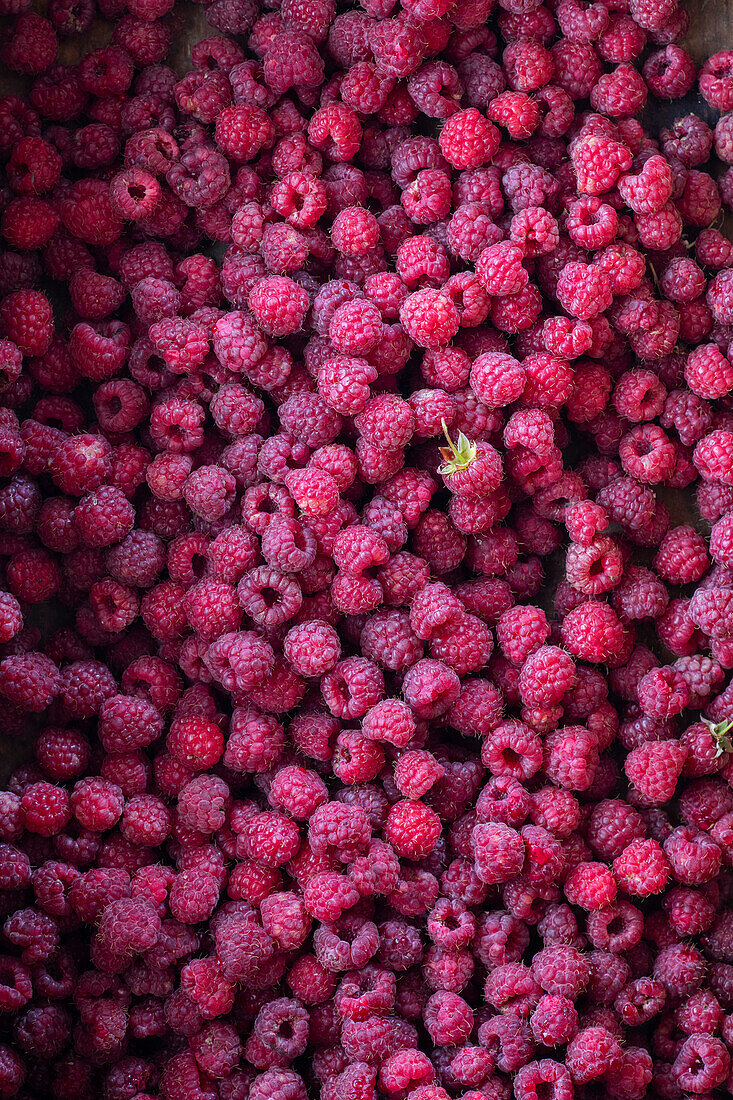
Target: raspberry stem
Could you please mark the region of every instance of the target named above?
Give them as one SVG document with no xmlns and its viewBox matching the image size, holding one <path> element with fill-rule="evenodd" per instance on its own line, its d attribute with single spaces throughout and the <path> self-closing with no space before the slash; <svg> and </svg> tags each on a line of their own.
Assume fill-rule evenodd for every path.
<svg viewBox="0 0 733 1100">
<path fill-rule="evenodd" d="M 720 756 L 724 753 L 733 753 L 733 742 L 728 735 L 733 728 L 733 719 L 725 719 L 718 723 L 714 723 L 707 719 L 703 719 L 705 723 L 708 727 L 717 745 L 716 758 Z"/>
<path fill-rule="evenodd" d="M 444 475 L 453 473 L 467 468 L 475 459 L 477 455 L 476 443 L 470 440 L 463 432 L 459 432 L 457 440 L 454 444 L 450 436 L 445 419 L 441 419 L 442 428 L 449 447 L 440 447 L 441 454 L 445 460 L 441 465 L 438 472 Z"/>
</svg>

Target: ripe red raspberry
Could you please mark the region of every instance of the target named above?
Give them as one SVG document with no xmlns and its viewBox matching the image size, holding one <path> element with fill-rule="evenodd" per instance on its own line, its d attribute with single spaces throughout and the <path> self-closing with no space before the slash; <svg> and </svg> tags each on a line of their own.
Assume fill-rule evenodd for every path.
<svg viewBox="0 0 733 1100">
<path fill-rule="evenodd" d="M 635 370 L 625 373 L 616 383 L 613 394 L 613 403 L 620 415 L 636 423 L 654 419 L 659 416 L 664 406 L 666 391 L 655 374 L 650 371 Z"/>
<path fill-rule="evenodd" d="M 448 344 L 458 330 L 459 320 L 457 311 L 451 300 L 433 288 L 425 288 L 410 295 L 400 307 L 400 319 L 409 337 L 421 347 L 434 349 L 443 347 Z"/>
<path fill-rule="evenodd" d="M 700 580 L 709 567 L 710 559 L 703 539 L 691 527 L 684 526 L 671 529 L 664 537 L 654 560 L 654 567 L 659 576 L 670 583 L 683 584 Z M 711 532 L 711 549 L 713 549 L 713 536 Z"/>
<path fill-rule="evenodd" d="M 184 824 L 203 833 L 213 833 L 223 826 L 225 818 L 225 811 L 229 798 L 229 790 L 224 781 L 215 776 L 204 775 L 191 780 L 180 790 L 178 798 L 178 814 Z"/>
<path fill-rule="evenodd" d="M 29 783 L 22 792 L 20 802 L 21 816 L 25 829 L 32 833 L 47 837 L 59 834 L 69 821 L 72 813 L 68 794 L 64 789 L 42 781 Z"/>
<path fill-rule="evenodd" d="M 520 1100 L 527 1100 L 537 1094 L 538 1089 L 550 1089 L 553 1095 L 559 1097 L 569 1095 L 572 1087 L 570 1076 L 566 1068 L 559 1063 L 549 1058 L 545 1058 L 535 1061 L 530 1061 L 521 1066 L 516 1075 L 516 1091 Z"/>
<path fill-rule="evenodd" d="M 329 327 L 329 338 L 336 351 L 346 355 L 363 356 L 376 352 L 378 345 L 385 334 L 385 330 L 378 307 L 372 302 L 363 299 L 343 303 L 335 311 Z"/>
<path fill-rule="evenodd" d="M 307 292 L 292 280 L 284 276 L 271 275 L 255 283 L 249 294 L 249 305 L 260 327 L 271 336 L 280 337 L 298 331 L 302 326 L 309 304 Z"/>
<path fill-rule="evenodd" d="M 373 214 L 359 207 L 348 207 L 338 213 L 332 225 L 331 236 L 334 247 L 344 255 L 362 256 L 368 253 L 377 245 L 379 238 L 379 227 L 376 219 Z"/>
<path fill-rule="evenodd" d="M 546 1046 L 558 1046 L 568 1042 L 578 1031 L 578 1014 L 571 1000 L 564 996 L 547 994 L 541 998 L 531 1017 L 530 1022 L 532 1033 L 536 1040 Z"/>
<path fill-rule="evenodd" d="M 430 644 L 431 656 L 443 660 L 461 676 L 477 671 L 484 667 L 493 649 L 493 640 L 485 624 L 477 617 L 462 613 L 443 627 L 436 630 Z"/>
<path fill-rule="evenodd" d="M 204 580 L 192 586 L 186 593 L 185 608 L 188 621 L 195 631 L 207 641 L 214 641 L 220 634 L 237 629 L 241 623 L 242 612 L 233 587 L 222 582 Z"/>
<path fill-rule="evenodd" d="M 518 685 L 522 701 L 525 705 L 545 707 L 559 703 L 575 682 L 575 665 L 571 657 L 559 647 L 542 645 L 527 657 L 522 666 Z"/>
<path fill-rule="evenodd" d="M 498 129 L 485 119 L 475 107 L 453 114 L 444 125 L 439 138 L 441 150 L 447 161 L 456 168 L 461 169 L 477 168 L 484 164 L 490 163 L 500 144 L 500 135 Z"/>
<path fill-rule="evenodd" d="M 451 1043 L 459 1044 L 467 1039 L 473 1027 L 473 1013 L 469 1006 L 458 994 L 440 990 L 432 995 L 426 1003 L 423 1014 L 425 1025 L 434 1043 L 441 1046 Z"/>
<path fill-rule="evenodd" d="M 613 862 L 613 870 L 620 888 L 631 895 L 644 897 L 662 892 L 667 882 L 670 871 L 668 860 L 657 842 L 653 840 L 636 839 L 630 843 Z"/>
<path fill-rule="evenodd" d="M 234 500 L 236 485 L 235 479 L 231 473 L 219 466 L 205 465 L 193 471 L 188 477 L 183 487 L 183 497 L 193 513 L 207 521 L 216 521 L 226 514 Z"/>
<path fill-rule="evenodd" d="M 34 749 L 36 759 L 50 779 L 64 781 L 74 778 L 83 773 L 90 756 L 90 748 L 86 739 L 75 730 L 64 730 L 53 727 L 46 727 L 40 733 Z"/>
<path fill-rule="evenodd" d="M 567 1065 L 573 1080 L 579 1083 L 584 1083 L 608 1073 L 611 1074 L 620 1067 L 622 1051 L 617 1039 L 603 1027 L 589 1027 L 581 1030 L 569 1044 L 567 1052 Z"/>
<path fill-rule="evenodd" d="M 733 386 L 732 367 L 714 343 L 697 347 L 688 358 L 685 370 L 685 380 L 692 391 L 701 397 L 711 400 L 724 396 Z"/>
<path fill-rule="evenodd" d="M 492 119 L 506 129 L 512 139 L 517 140 L 529 138 L 535 132 L 540 120 L 540 111 L 534 99 L 526 93 L 517 91 L 503 91 L 492 100 L 489 106 L 489 112 Z"/>
<path fill-rule="evenodd" d="M 692 826 L 680 826 L 671 833 L 664 843 L 664 852 L 669 860 L 673 877 L 684 885 L 693 886 L 708 882 L 718 874 L 722 856 L 721 850 L 717 843 L 705 833 Z"/>
<path fill-rule="evenodd" d="M 87 778 L 76 783 L 71 795 L 71 806 L 74 816 L 81 826 L 91 832 L 103 832 L 113 827 L 121 817 L 124 805 L 121 789 L 114 784 L 102 779 Z"/>
<path fill-rule="evenodd" d="M 29 653 L 9 656 L 0 662 L 0 692 L 14 705 L 23 711 L 38 712 L 42 711 L 51 703 L 58 693 L 60 687 L 61 679 L 57 665 L 41 653 Z"/>
<path fill-rule="evenodd" d="M 722 51 L 714 54 L 706 60 L 700 72 L 699 81 L 700 90 L 703 96 L 709 104 L 719 110 L 727 111 L 733 109 L 733 85 L 731 81 L 731 58 L 729 52 Z"/>
<path fill-rule="evenodd" d="M 61 158 L 54 146 L 40 137 L 31 136 L 22 138 L 13 146 L 8 164 L 9 179 L 15 192 L 21 194 L 41 194 L 51 190 L 59 178 L 62 164 Z"/>
<path fill-rule="evenodd" d="M 105 547 L 121 542 L 134 525 L 135 509 L 120 490 L 112 486 L 101 486 L 97 490 L 82 497 L 74 512 L 74 525 L 84 545 L 95 548 Z"/>
<path fill-rule="evenodd" d="M 672 1066 L 672 1075 L 681 1087 L 692 1088 L 715 1087 L 725 1079 L 730 1065 L 730 1057 L 726 1046 L 721 1040 L 710 1035 L 699 1034 L 691 1036 L 685 1040 Z"/>
<path fill-rule="evenodd" d="M 496 625 L 497 639 L 506 657 L 518 667 L 548 639 L 550 629 L 543 611 L 539 608 L 531 606 L 518 606 L 506 610 L 499 615 Z"/>
<path fill-rule="evenodd" d="M 515 244 L 506 241 L 490 245 L 481 252 L 476 263 L 476 273 L 487 292 L 493 296 L 503 297 L 516 295 L 527 286 L 529 277 L 522 263 L 523 257 L 522 250 Z"/>
<path fill-rule="evenodd" d="M 596 853 L 604 859 L 610 860 L 621 854 L 632 841 L 643 839 L 644 833 L 643 822 L 637 811 L 619 799 L 609 799 L 597 803 L 590 815 L 586 837 Z"/>
<path fill-rule="evenodd" d="M 205 770 L 214 766 L 221 757 L 224 746 L 224 738 L 218 726 L 203 716 L 193 714 L 174 719 L 167 736 L 166 744 L 171 755 L 192 770 Z"/>
<path fill-rule="evenodd" d="M 571 1002 L 576 1001 L 586 986 L 590 976 L 590 968 L 584 956 L 573 945 L 548 945 L 535 955 L 532 964 L 532 974 L 546 992 L 553 997 L 567 998 Z"/>
<path fill-rule="evenodd" d="M 621 63 L 615 70 L 601 75 L 591 91 L 591 104 L 592 108 L 612 118 L 629 118 L 642 110 L 646 103 L 647 95 L 647 85 L 635 68 L 629 64 Z"/>
<path fill-rule="evenodd" d="M 261 863 L 268 867 L 275 868 L 286 864 L 298 850 L 300 838 L 297 826 L 283 815 L 272 813 L 261 813 L 254 816 L 247 824 L 238 845 L 244 855 Z"/>
<path fill-rule="evenodd" d="M 18 290 L 4 297 L 0 305 L 0 330 L 4 338 L 15 344 L 25 355 L 42 356 L 49 349 L 53 333 L 53 317 L 50 303 L 43 293 L 33 290 Z"/>
<path fill-rule="evenodd" d="M 490 444 L 472 442 L 460 431 L 454 444 L 443 421 L 448 447 L 440 447 L 444 460 L 439 469 L 447 487 L 458 496 L 467 500 L 476 500 L 486 496 L 498 488 L 502 475 L 502 463 L 498 453 Z"/>
<path fill-rule="evenodd" d="M 521 872 L 525 859 L 525 847 L 523 839 L 516 830 L 502 823 L 482 823 L 475 826 L 472 833 L 472 846 L 476 873 L 480 879 L 490 885 L 506 881 Z"/>
<path fill-rule="evenodd" d="M 204 661 L 213 678 L 229 691 L 244 692 L 253 690 L 263 684 L 273 671 L 274 659 L 272 648 L 267 642 L 252 631 L 238 631 L 221 635 L 207 649 L 204 656 Z"/>
<path fill-rule="evenodd" d="M 432 851 L 440 834 L 440 820 L 433 810 L 420 801 L 408 800 L 394 804 L 389 813 L 385 825 L 385 837 L 392 845 L 397 853 L 404 858 L 421 859 Z"/>
<path fill-rule="evenodd" d="M 238 162 L 245 162 L 254 159 L 263 147 L 271 142 L 273 134 L 272 125 L 265 112 L 253 104 L 248 103 L 237 106 L 226 106 L 216 117 L 214 137 L 216 144 L 226 156 Z"/>
<path fill-rule="evenodd" d="M 627 621 L 646 618 L 659 618 L 666 609 L 669 597 L 665 587 L 651 571 L 633 566 L 626 570 L 620 583 L 613 591 L 613 602 L 619 614 Z"/>
<path fill-rule="evenodd" d="M 625 763 L 625 772 L 647 803 L 662 804 L 672 797 L 687 754 L 687 749 L 677 741 L 645 742 L 630 752 Z"/>
<path fill-rule="evenodd" d="M 572 147 L 572 159 L 577 178 L 579 192 L 591 195 L 599 195 L 611 190 L 621 174 L 628 171 L 631 166 L 632 158 L 627 148 L 619 142 L 605 136 L 589 134 L 578 139 Z"/>
<path fill-rule="evenodd" d="M 684 678 L 676 669 L 667 667 L 667 668 L 654 669 L 644 675 L 638 684 L 637 691 L 640 705 L 645 714 L 653 718 L 669 718 L 681 712 L 690 702 L 690 690 Z"/>
<path fill-rule="evenodd" d="M 157 847 L 167 839 L 172 827 L 172 816 L 170 811 L 160 799 L 153 795 L 139 794 L 128 800 L 123 811 L 122 826 L 122 833 L 131 843 L 151 847 Z"/>
<path fill-rule="evenodd" d="M 557 295 L 562 305 L 571 315 L 583 320 L 593 319 L 610 306 L 613 298 L 610 283 L 606 275 L 597 268 L 579 263 L 568 263 L 561 273 L 557 287 Z"/>
<path fill-rule="evenodd" d="M 545 771 L 549 778 L 553 779 L 558 785 L 570 790 L 587 790 L 592 785 L 598 765 L 599 752 L 597 736 L 581 726 L 570 726 L 550 734 L 545 743 Z"/>
<path fill-rule="evenodd" d="M 444 713 L 457 698 L 459 693 L 459 680 L 456 674 L 440 661 L 426 659 L 419 661 L 409 669 L 403 684 L 404 697 L 418 718 L 429 718 Z"/>
<path fill-rule="evenodd" d="M 573 656 L 596 663 L 606 660 L 618 652 L 623 644 L 623 628 L 616 614 L 609 605 L 590 600 L 582 603 L 565 616 L 561 627 L 563 643 Z"/>
<path fill-rule="evenodd" d="M 29 74 L 41 73 L 52 65 L 57 55 L 58 43 L 52 24 L 46 19 L 32 12 L 24 12 L 19 15 L 3 48 L 3 59 L 9 68 L 20 73 Z"/>
<path fill-rule="evenodd" d="M 500 352 L 490 352 L 477 356 L 471 368 L 470 380 L 472 388 L 481 401 L 491 408 L 499 408 L 508 405 L 521 396 L 526 384 L 526 375 L 520 363 L 507 354 Z"/>
<path fill-rule="evenodd" d="M 122 695 L 113 695 L 103 701 L 99 710 L 99 737 L 107 752 L 124 752 L 146 746 L 156 739 L 162 731 L 163 725 L 162 718 L 152 704 L 143 699 Z"/>
<path fill-rule="evenodd" d="M 195 369 L 205 358 L 209 350 L 209 341 L 204 329 L 191 321 L 175 317 L 168 317 L 157 321 L 149 327 L 148 334 L 155 348 L 162 356 L 168 369 L 174 373 L 186 373 Z"/>
<path fill-rule="evenodd" d="M 580 862 L 566 879 L 564 886 L 564 892 L 569 902 L 589 910 L 600 910 L 611 904 L 615 899 L 617 888 L 615 879 L 609 868 L 603 864 L 590 862 Z"/>
<path fill-rule="evenodd" d="M 538 771 L 542 763 L 541 744 L 536 734 L 528 727 L 519 722 L 509 721 L 500 724 L 489 732 L 482 746 L 482 761 L 487 764 L 494 776 L 502 777 L 513 776 L 523 780 L 528 779 Z M 482 794 L 477 805 L 479 817 L 483 816 Z M 492 814 L 496 812 L 492 798 L 488 803 Z M 485 788 L 486 796 L 490 788 Z"/>
</svg>

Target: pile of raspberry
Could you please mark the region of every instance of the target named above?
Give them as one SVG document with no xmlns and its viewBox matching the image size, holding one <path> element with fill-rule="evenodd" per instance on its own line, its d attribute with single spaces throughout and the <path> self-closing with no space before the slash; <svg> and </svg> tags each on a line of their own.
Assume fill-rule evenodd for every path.
<svg viewBox="0 0 733 1100">
<path fill-rule="evenodd" d="M 690 21 L 676 0 L 408 0 L 213 0 L 204 7 L 211 34 L 193 46 L 185 74 L 165 64 L 186 13 L 169 0 L 50 0 L 39 15 L 28 0 L 1 0 L 0 60 L 27 92 L 0 98 L 0 728 L 4 743 L 28 748 L 0 795 L 0 1097 L 36 1100 L 723 1100 L 733 1085 L 733 246 L 719 228 L 733 201 L 733 51 L 713 55 L 700 70 L 680 44 Z M 655 134 L 644 128 L 655 98 L 695 106 Z M 108 42 L 69 66 L 57 59 L 87 40 Z"/>
</svg>

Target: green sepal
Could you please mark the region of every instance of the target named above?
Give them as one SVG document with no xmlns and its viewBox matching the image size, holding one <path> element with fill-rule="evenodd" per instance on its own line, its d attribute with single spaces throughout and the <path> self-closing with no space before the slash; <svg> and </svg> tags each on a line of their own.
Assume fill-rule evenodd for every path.
<svg viewBox="0 0 733 1100">
<path fill-rule="evenodd" d="M 477 448 L 476 443 L 471 441 L 464 433 L 460 431 L 455 443 L 451 438 L 444 418 L 441 422 L 448 446 L 439 448 L 444 461 L 437 470 L 442 475 L 449 475 L 465 469 L 477 458 Z"/>
<path fill-rule="evenodd" d="M 710 731 L 717 745 L 716 758 L 720 756 L 724 753 L 733 753 L 733 741 L 729 735 L 733 727 L 733 719 L 725 719 L 719 723 L 715 723 L 703 717 L 703 721 Z"/>
</svg>

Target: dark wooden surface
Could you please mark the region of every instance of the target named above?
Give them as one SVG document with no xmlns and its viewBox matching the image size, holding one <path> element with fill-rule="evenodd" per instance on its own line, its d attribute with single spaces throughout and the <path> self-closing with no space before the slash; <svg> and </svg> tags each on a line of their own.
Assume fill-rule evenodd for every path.
<svg viewBox="0 0 733 1100">
<path fill-rule="evenodd" d="M 699 65 L 711 54 L 720 50 L 730 48 L 733 43 L 733 0 L 687 0 L 685 6 L 691 15 L 691 30 L 685 45 Z"/>
<path fill-rule="evenodd" d="M 683 0 L 691 16 L 690 32 L 684 44 L 699 66 L 711 53 L 733 47 L 733 0 Z M 191 68 L 191 48 L 202 39 L 216 33 L 206 22 L 204 6 L 191 0 L 177 0 L 175 9 L 169 17 L 172 29 L 172 45 L 167 61 L 181 75 Z M 685 101 L 650 105 L 645 112 L 644 122 L 653 132 L 680 115 L 690 112 L 699 113 L 713 123 L 715 116 L 694 91 Z M 111 40 L 113 25 L 100 19 L 94 24 L 89 33 L 80 38 L 60 40 L 59 61 L 65 64 L 75 64 L 90 50 L 106 44 Z M 29 756 L 32 739 L 32 730 L 21 741 L 4 739 L 0 729 L 0 783 L 14 767 Z M 693 501 L 678 493 L 663 494 L 666 503 L 677 522 L 695 523 L 696 519 Z M 0 65 L 0 95 L 11 93 L 23 94 L 29 86 L 29 80 L 9 72 Z M 43 14 L 47 0 L 36 0 L 34 9 Z M 728 218 L 726 227 L 733 233 L 733 225 Z M 7 20 L 0 18 L 0 31 Z"/>
</svg>

